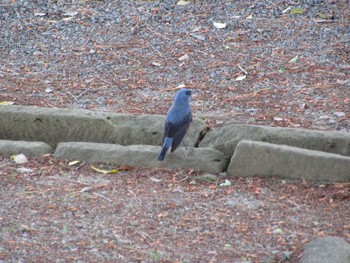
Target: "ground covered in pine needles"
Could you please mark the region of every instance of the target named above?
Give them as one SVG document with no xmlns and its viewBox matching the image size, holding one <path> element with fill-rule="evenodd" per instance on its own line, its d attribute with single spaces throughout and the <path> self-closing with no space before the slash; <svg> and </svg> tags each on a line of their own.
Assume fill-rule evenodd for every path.
<svg viewBox="0 0 350 263">
<path fill-rule="evenodd" d="M 201 91 L 192 100 L 193 116 L 205 119 L 212 128 L 233 123 L 241 123 L 350 132 L 350 22 L 348 1 L 307 0 L 303 1 L 191 1 L 184 5 L 171 1 L 20 1 L 0 0 L 0 104 L 33 105 L 45 107 L 76 108 L 138 114 L 165 114 L 177 89 L 184 86 Z M 119 173 L 103 175 L 84 163 L 71 166 L 65 161 L 50 157 L 30 158 L 28 163 L 19 166 L 7 157 L 0 157 L 0 261 L 29 262 L 98 262 L 297 262 L 304 243 L 316 237 L 328 235 L 343 237 L 350 241 L 349 188 L 347 184 L 328 185 L 260 178 L 236 179 L 221 176 L 217 179 L 196 172 L 119 167 Z M 98 168 L 115 169 L 97 164 Z M 223 184 L 227 178 L 232 185 Z"/>
</svg>

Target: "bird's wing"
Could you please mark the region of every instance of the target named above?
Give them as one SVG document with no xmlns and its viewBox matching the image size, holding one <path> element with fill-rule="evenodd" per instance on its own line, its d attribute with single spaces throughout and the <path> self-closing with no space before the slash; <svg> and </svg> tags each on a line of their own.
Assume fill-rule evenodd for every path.
<svg viewBox="0 0 350 263">
<path fill-rule="evenodd" d="M 178 147 L 185 135 L 192 121 L 192 115 L 190 111 L 182 120 L 181 122 L 176 124 L 177 125 L 173 125 L 173 129 L 171 131 L 172 134 L 169 137 L 173 138 L 172 146 L 171 148 L 171 152 L 174 152 L 177 147 Z"/>
</svg>

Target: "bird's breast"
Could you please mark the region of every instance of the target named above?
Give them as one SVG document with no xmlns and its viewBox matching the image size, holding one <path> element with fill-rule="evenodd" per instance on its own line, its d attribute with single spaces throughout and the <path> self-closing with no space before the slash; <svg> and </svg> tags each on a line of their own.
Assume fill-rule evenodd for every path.
<svg viewBox="0 0 350 263">
<path fill-rule="evenodd" d="M 167 122 L 176 123 L 182 122 L 184 118 L 188 117 L 187 116 L 191 111 L 190 107 L 185 105 L 179 105 L 175 107 L 174 108 L 174 104 L 168 111 L 166 120 Z"/>
</svg>

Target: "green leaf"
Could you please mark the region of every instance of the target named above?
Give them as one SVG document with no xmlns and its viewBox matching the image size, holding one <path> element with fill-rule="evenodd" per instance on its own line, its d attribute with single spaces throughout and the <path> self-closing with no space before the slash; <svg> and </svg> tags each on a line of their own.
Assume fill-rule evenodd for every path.
<svg viewBox="0 0 350 263">
<path fill-rule="evenodd" d="M 322 19 L 332 19 L 335 17 L 332 15 L 321 14 L 323 13 L 319 14 L 319 17 Z"/>
<path fill-rule="evenodd" d="M 220 184 L 220 186 L 231 186 L 232 185 L 231 181 L 226 179 L 225 182 Z"/>
<path fill-rule="evenodd" d="M 288 62 L 290 63 L 296 63 L 297 62 L 299 57 L 297 56 L 299 55 L 296 56 L 292 59 Z"/>
<path fill-rule="evenodd" d="M 290 13 L 291 14 L 302 14 L 306 11 L 302 8 L 295 8 L 291 10 Z"/>
<path fill-rule="evenodd" d="M 281 66 L 278 70 L 279 73 L 282 73 L 288 70 L 288 68 L 282 67 Z"/>
</svg>

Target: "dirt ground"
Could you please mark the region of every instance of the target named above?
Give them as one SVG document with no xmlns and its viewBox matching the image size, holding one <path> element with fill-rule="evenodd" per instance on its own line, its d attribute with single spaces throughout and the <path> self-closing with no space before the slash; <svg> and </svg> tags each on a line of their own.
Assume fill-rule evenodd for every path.
<svg viewBox="0 0 350 263">
<path fill-rule="evenodd" d="M 346 0 L 264 1 L 192 1 L 185 5 L 177 5 L 175 1 L 22 1 L 6 0 L 0 2 L 0 104 L 9 104 L 76 108 L 138 114 L 165 114 L 177 89 L 184 85 L 200 91 L 191 102 L 194 116 L 205 120 L 213 129 L 231 123 L 241 123 L 350 132 L 350 5 Z M 297 262 L 304 243 L 316 237 L 328 235 L 342 237 L 350 241 L 350 186 L 344 183 L 328 185 L 259 178 L 227 178 L 223 175 L 213 181 L 198 172 L 156 169 L 119 168 L 119 173 L 106 175 L 96 172 L 87 164 L 68 165 L 67 161 L 47 156 L 29 159 L 27 164 L 17 165 L 6 155 L 0 159 L 0 262 L 293 262 Z M 227 179 L 231 181 L 232 186 L 220 186 Z M 99 168 L 115 168 L 96 163 Z"/>
</svg>

